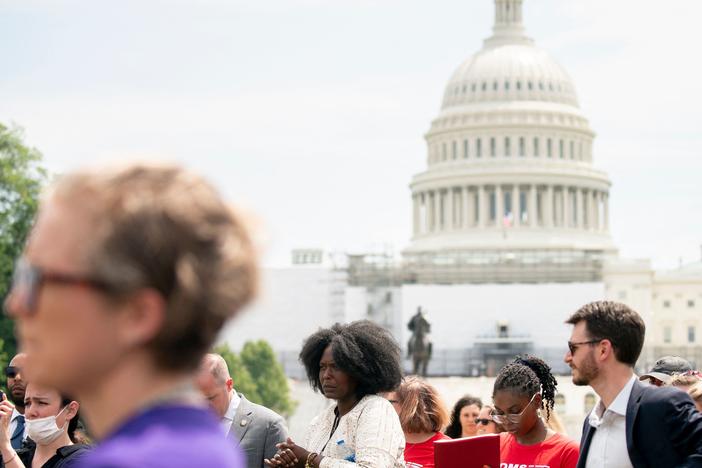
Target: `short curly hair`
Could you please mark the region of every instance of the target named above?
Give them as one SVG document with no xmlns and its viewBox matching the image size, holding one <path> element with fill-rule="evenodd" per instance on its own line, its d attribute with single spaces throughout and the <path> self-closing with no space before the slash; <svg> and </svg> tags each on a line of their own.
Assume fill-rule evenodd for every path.
<svg viewBox="0 0 702 468">
<path fill-rule="evenodd" d="M 507 390 L 523 396 L 530 397 L 537 393 L 541 393 L 542 397 L 541 407 L 546 410 L 546 421 L 550 418 L 551 412 L 555 404 L 555 398 L 557 383 L 556 378 L 552 375 L 550 367 L 542 360 L 533 356 L 526 355 L 519 356 L 500 370 L 494 384 L 493 393 L 493 399 L 496 392 L 502 390 Z"/>
<path fill-rule="evenodd" d="M 474 405 L 478 406 L 478 408 L 482 408 L 483 404 L 479 398 L 469 395 L 465 395 L 456 402 L 452 411 L 449 424 L 444 434 L 453 439 L 461 438 L 462 434 L 462 428 L 460 420 L 460 413 L 463 407 Z"/>
<path fill-rule="evenodd" d="M 321 357 L 325 349 L 331 345 L 333 358 L 336 366 L 350 376 L 357 382 L 356 395 L 359 399 L 367 395 L 393 391 L 399 386 L 402 378 L 402 370 L 400 362 L 400 347 L 387 330 L 369 320 L 361 320 L 345 324 L 335 324 L 331 327 L 320 329 L 305 340 L 299 358 L 305 368 L 308 379 L 314 390 L 323 393 L 319 377 Z"/>
</svg>

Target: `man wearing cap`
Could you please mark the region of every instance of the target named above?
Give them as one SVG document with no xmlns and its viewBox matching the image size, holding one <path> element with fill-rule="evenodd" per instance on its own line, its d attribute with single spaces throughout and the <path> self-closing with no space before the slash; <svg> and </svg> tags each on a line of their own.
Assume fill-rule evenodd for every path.
<svg viewBox="0 0 702 468">
<path fill-rule="evenodd" d="M 633 370 L 644 343 L 645 325 L 639 314 L 624 304 L 608 301 L 599 301 L 584 305 L 565 322 L 573 326 L 565 361 L 571 367 L 574 385 L 590 385 L 601 398 L 584 422 L 577 468 L 616 468 L 649 467 L 662 468 L 685 467 L 702 467 L 702 415 L 696 409 L 688 394 L 672 387 L 657 388 L 640 383 Z"/>
<path fill-rule="evenodd" d="M 277 452 L 276 444 L 283 442 L 287 439 L 287 430 L 284 419 L 280 415 L 265 407 L 248 401 L 243 394 L 236 392 L 225 360 L 218 354 L 211 353 L 204 356 L 196 381 L 199 388 L 214 412 L 220 418 L 223 432 L 230 439 L 235 441 L 245 453 L 247 461 L 247 468 L 260 468 L 264 465 L 263 460 L 272 458 Z"/>
<path fill-rule="evenodd" d="M 650 371 L 639 378 L 640 381 L 647 381 L 652 385 L 659 387 L 671 385 L 674 376 L 680 374 L 691 371 L 693 370 L 692 365 L 686 360 L 678 356 L 665 356 L 658 360 Z"/>
</svg>

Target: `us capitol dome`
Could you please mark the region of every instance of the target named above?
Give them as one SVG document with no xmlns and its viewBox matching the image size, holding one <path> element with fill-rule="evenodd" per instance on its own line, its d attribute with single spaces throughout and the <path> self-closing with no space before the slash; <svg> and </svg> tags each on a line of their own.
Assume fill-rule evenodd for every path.
<svg viewBox="0 0 702 468">
<path fill-rule="evenodd" d="M 492 36 L 485 40 L 482 49 L 458 66 L 446 86 L 440 110 L 425 136 L 427 145 L 427 169 L 413 177 L 410 185 L 413 204 L 413 234 L 410 246 L 403 251 L 405 269 L 417 283 L 548 282 L 600 281 L 604 260 L 617 253 L 609 234 L 608 209 L 610 182 L 606 173 L 593 167 L 593 140 L 595 135 L 579 106 L 574 84 L 563 67 L 524 34 L 521 0 L 495 0 L 495 20 Z"/>
</svg>

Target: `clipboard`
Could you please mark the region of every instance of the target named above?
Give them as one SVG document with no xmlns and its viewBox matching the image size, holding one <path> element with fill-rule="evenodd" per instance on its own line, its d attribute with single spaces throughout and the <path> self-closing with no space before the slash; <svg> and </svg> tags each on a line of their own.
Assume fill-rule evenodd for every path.
<svg viewBox="0 0 702 468">
<path fill-rule="evenodd" d="M 445 440 L 439 440 L 434 442 L 434 450 L 435 468 L 483 468 L 486 466 L 493 468 L 500 468 L 500 438 L 499 434 L 490 434 L 468 438 Z"/>
</svg>

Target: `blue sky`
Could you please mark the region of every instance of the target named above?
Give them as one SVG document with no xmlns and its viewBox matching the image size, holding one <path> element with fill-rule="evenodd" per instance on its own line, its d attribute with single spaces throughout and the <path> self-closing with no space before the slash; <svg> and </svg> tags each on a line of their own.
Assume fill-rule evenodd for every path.
<svg viewBox="0 0 702 468">
<path fill-rule="evenodd" d="M 258 235 L 267 253 L 266 264 L 284 264 L 292 247 L 317 247 L 349 251 L 406 246 L 410 233 L 410 177 L 425 168 L 424 134 L 437 113 L 444 87 L 454 68 L 479 48 L 491 31 L 494 10 L 492 0 L 272 0 L 265 2 L 211 0 L 3 1 L 0 19 L 0 53 L 4 57 L 0 83 L 0 121 L 24 126 L 28 142 L 42 151 L 48 168 L 58 173 L 88 163 L 147 157 L 180 161 L 210 177 L 233 202 L 256 214 Z M 614 239 L 623 256 L 652 258 L 659 268 L 699 259 L 702 240 L 702 68 L 698 48 L 702 41 L 702 2 L 695 0 L 525 0 L 524 13 L 528 34 L 560 61 L 574 78 L 581 105 L 598 135 L 594 146 L 596 166 L 608 172 L 614 184 L 611 193 L 611 226 Z"/>
</svg>

